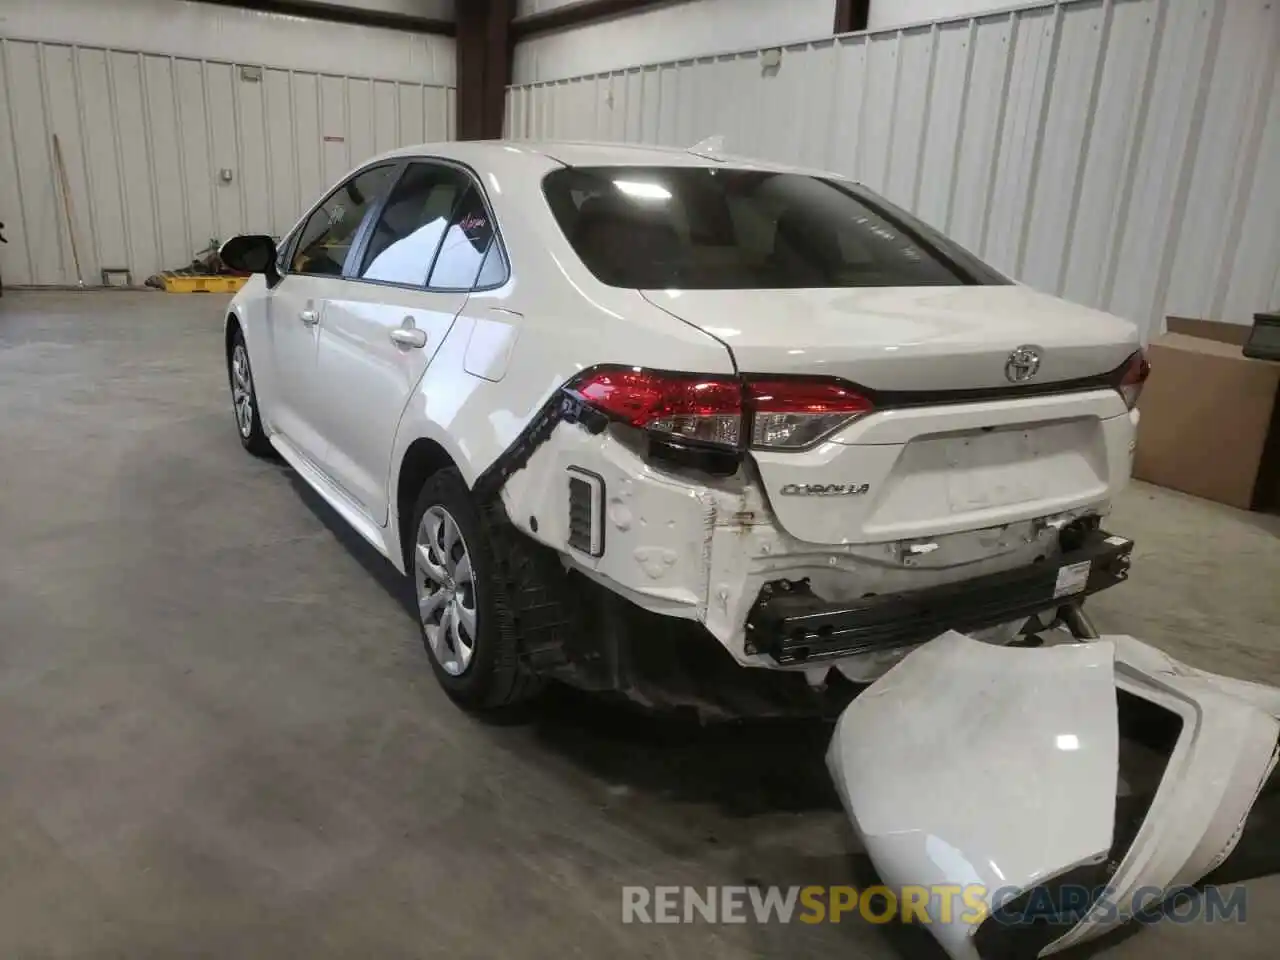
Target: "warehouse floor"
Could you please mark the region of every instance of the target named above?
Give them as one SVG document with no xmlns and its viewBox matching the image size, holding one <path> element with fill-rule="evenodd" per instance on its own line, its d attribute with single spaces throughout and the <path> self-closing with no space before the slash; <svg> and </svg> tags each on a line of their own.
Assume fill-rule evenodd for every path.
<svg viewBox="0 0 1280 960">
<path fill-rule="evenodd" d="M 437 688 L 390 569 L 343 528 L 285 467 L 251 459 L 238 445 L 223 373 L 220 299 L 133 293 L 7 293 L 0 303 L 0 957 L 547 957 L 937 957 L 923 932 L 851 921 L 837 926 L 622 926 L 621 885 L 854 883 L 865 867 L 820 763 L 827 731 L 812 725 L 756 725 L 705 730 L 635 718 L 565 692 L 526 726 L 486 727 L 458 712 Z M 1102 627 L 1143 637 L 1204 668 L 1280 683 L 1280 518 L 1258 517 L 1137 484 L 1118 505 L 1111 527 L 1139 542 L 1133 580 L 1090 604 Z M 1271 958 L 1280 929 L 1280 880 L 1251 883 L 1246 925 L 1156 926 L 1099 951 L 1114 959 L 1218 956 Z"/>
</svg>

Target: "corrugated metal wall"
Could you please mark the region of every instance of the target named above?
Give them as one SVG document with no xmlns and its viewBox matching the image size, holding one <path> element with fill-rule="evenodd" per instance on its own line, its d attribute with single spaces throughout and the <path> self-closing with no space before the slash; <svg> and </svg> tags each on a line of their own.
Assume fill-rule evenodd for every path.
<svg viewBox="0 0 1280 960">
<path fill-rule="evenodd" d="M 2 40 L 0 44 L 0 216 L 8 224 L 9 248 L 4 248 L 3 277 L 6 284 L 66 285 L 77 282 L 62 199 L 54 171 L 52 135 L 58 133 L 70 183 L 77 242 L 86 283 L 98 284 L 102 267 L 129 267 L 137 284 L 154 272 L 184 266 L 211 241 L 244 232 L 284 233 L 318 194 L 358 162 L 383 150 L 452 135 L 452 88 L 265 68 L 259 83 L 243 80 L 238 65 L 85 47 Z M 230 184 L 220 181 L 222 169 L 233 171 Z"/>
<path fill-rule="evenodd" d="M 1028 6 L 1009 13 L 787 46 L 776 74 L 762 69 L 760 51 L 733 53 L 510 88 L 507 104 L 508 132 L 517 137 L 598 139 L 686 146 L 719 132 L 732 152 L 833 169 L 856 177 L 940 227 L 995 265 L 1034 286 L 1132 318 L 1151 334 L 1168 314 L 1249 322 L 1254 311 L 1280 306 L 1280 6 L 1273 0 L 1066 0 Z"/>
<path fill-rule="evenodd" d="M 291 14 L 284 14 L 191 0 L 0 0 L 0 37 L 132 51 L 164 56 L 265 65 L 280 69 L 341 74 L 358 77 L 376 76 L 395 80 L 451 86 L 455 83 L 455 46 L 452 38 L 385 28 L 360 26 Z M 427 14 L 449 0 L 413 0 L 424 4 L 419 12 Z"/>
<path fill-rule="evenodd" d="M 0 7 L 0 211 L 10 243 L 0 246 L 0 272 L 6 284 L 71 285 L 77 281 L 61 191 L 54 166 L 52 135 L 59 135 L 70 184 L 76 237 L 85 283 L 97 285 L 102 267 L 130 269 L 137 284 L 159 270 L 184 266 L 211 241 L 242 232 L 283 233 L 307 205 L 354 164 L 391 147 L 451 137 L 453 128 L 452 40 L 169 0 L 115 0 L 110 4 L 78 0 L 3 0 Z M 225 58 L 244 55 L 268 58 L 255 81 Z M 110 48 L 126 35 L 137 40 L 134 49 Z M 327 74 L 326 63 L 350 73 Z M 228 184 L 219 177 L 224 168 L 233 174 Z"/>
<path fill-rule="evenodd" d="M 512 82 L 518 84 L 555 80 L 723 50 L 803 40 L 830 33 L 834 18 L 835 0 L 692 0 L 672 6 L 664 4 L 572 29 L 535 34 L 519 41 L 514 48 Z M 519 0 L 516 14 L 525 16 L 574 3 L 578 0 Z"/>
</svg>

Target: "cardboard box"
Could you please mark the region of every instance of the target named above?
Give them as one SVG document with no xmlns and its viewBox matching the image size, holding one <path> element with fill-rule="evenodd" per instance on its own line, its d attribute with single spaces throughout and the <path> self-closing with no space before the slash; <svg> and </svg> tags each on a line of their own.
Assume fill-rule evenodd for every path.
<svg viewBox="0 0 1280 960">
<path fill-rule="evenodd" d="M 1242 348 L 1251 327 L 1210 321 L 1169 318 L 1168 333 L 1153 340 L 1147 350 L 1152 370 L 1138 406 L 1141 414 L 1134 468 L 1136 478 L 1244 509 L 1267 510 L 1280 504 L 1280 363 L 1244 358 Z"/>
</svg>

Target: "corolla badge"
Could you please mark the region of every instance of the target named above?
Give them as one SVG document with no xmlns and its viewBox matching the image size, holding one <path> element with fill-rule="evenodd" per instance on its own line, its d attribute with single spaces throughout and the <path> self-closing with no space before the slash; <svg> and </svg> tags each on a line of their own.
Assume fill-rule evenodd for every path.
<svg viewBox="0 0 1280 960">
<path fill-rule="evenodd" d="M 1010 383 L 1021 383 L 1029 381 L 1035 377 L 1039 371 L 1041 364 L 1040 348 L 1030 345 L 1024 345 L 1015 349 L 1009 356 L 1005 365 L 1005 376 Z"/>
<path fill-rule="evenodd" d="M 820 484 L 797 484 L 793 483 L 784 485 L 781 489 L 781 494 L 785 496 L 858 496 L 866 494 L 871 486 L 866 483 Z"/>
</svg>

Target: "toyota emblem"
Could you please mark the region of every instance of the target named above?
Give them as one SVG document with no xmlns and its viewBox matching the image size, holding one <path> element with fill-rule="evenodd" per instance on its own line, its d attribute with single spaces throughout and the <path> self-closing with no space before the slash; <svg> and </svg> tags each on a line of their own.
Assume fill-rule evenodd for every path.
<svg viewBox="0 0 1280 960">
<path fill-rule="evenodd" d="M 1009 356 L 1005 365 L 1005 377 L 1012 383 L 1023 383 L 1029 381 L 1035 377 L 1040 369 L 1041 359 L 1039 349 L 1033 346 L 1026 345 L 1016 348 Z"/>
</svg>

